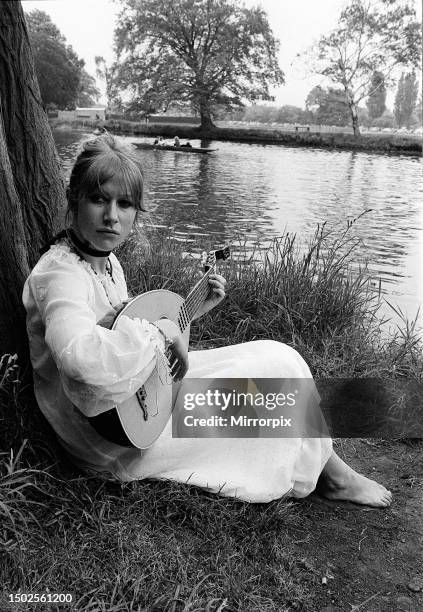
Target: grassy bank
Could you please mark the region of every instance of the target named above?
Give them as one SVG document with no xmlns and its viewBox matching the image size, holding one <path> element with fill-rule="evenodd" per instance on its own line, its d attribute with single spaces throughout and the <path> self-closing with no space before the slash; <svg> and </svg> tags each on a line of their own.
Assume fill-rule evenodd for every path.
<svg viewBox="0 0 423 612">
<path fill-rule="evenodd" d="M 312 520 L 305 528 L 300 505 L 285 501 L 254 505 L 216 497 L 189 486 L 148 481 L 122 485 L 84 477 L 71 467 L 46 426 L 41 424 L 29 390 L 23 386 L 15 359 L 3 359 L 0 369 L 1 448 L 5 451 L 0 458 L 0 577 L 4 592 L 42 592 L 74 594 L 74 610 L 119 612 L 125 610 L 180 612 L 238 610 L 243 612 L 297 610 L 314 612 L 319 608 L 313 602 L 321 582 L 314 547 L 298 548 L 313 528 Z M 383 336 L 376 314 L 378 296 L 371 292 L 364 269 L 357 276 L 348 265 L 353 243 L 347 231 L 334 236 L 320 226 L 304 252 L 300 251 L 295 237 L 288 234 L 276 241 L 270 249 L 252 254 L 238 247 L 237 256 L 225 264 L 223 272 L 229 281 L 229 295 L 215 311 L 192 325 L 192 349 L 205 348 L 269 337 L 292 345 L 307 359 L 315 376 L 379 376 L 388 380 L 405 378 L 422 381 L 423 371 L 421 347 L 411 323 L 389 339 Z M 186 295 L 198 267 L 196 257 L 183 257 L 183 246 L 163 234 L 149 234 L 150 249 L 141 248 L 138 240 L 128 241 L 119 253 L 133 294 L 162 286 Z M 31 610 L 46 610 L 45 604 L 32 605 Z M 28 610 L 27 605 L 15 605 L 9 609 Z M 60 609 L 50 604 L 48 610 Z"/>
<path fill-rule="evenodd" d="M 285 132 L 281 129 L 241 128 L 243 127 L 230 128 L 216 127 L 213 131 L 205 133 L 201 131 L 199 127 L 182 124 L 153 124 L 139 123 L 122 120 L 109 120 L 104 123 L 107 130 L 113 133 L 126 135 L 161 136 L 172 138 L 177 134 L 180 138 L 230 141 L 263 144 L 273 144 L 289 146 L 308 146 L 335 149 L 340 149 L 421 156 L 422 150 L 422 142 L 420 138 L 403 135 L 378 134 L 374 135 L 364 134 L 356 138 L 353 134 L 305 132 Z M 96 123 L 84 122 L 84 126 L 94 130 Z M 67 125 L 82 125 L 82 121 Z M 59 125 L 52 120 L 52 126 Z"/>
</svg>

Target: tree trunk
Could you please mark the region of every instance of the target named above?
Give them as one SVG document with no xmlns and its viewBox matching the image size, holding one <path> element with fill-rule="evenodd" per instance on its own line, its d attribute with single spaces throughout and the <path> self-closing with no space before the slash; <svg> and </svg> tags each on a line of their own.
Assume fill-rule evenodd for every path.
<svg viewBox="0 0 423 612">
<path fill-rule="evenodd" d="M 350 109 L 351 113 L 352 121 L 353 132 L 356 137 L 360 136 L 360 129 L 358 121 L 358 115 L 356 106 L 355 105 L 350 105 Z"/>
<path fill-rule="evenodd" d="M 33 58 L 21 4 L 13 0 L 2 0 L 0 7 L 0 353 L 21 351 L 26 355 L 25 317 L 21 299 L 23 284 L 28 273 L 38 259 L 40 247 L 62 226 L 66 199 L 61 169 L 46 113 L 43 108 L 34 68 Z"/>
<path fill-rule="evenodd" d="M 360 132 L 357 106 L 355 102 L 352 94 L 348 87 L 345 87 L 346 95 L 347 102 L 350 110 L 352 122 L 353 132 L 356 137 L 360 136 Z"/>
<path fill-rule="evenodd" d="M 207 100 L 201 98 L 199 103 L 201 123 L 200 128 L 202 133 L 207 134 L 215 130 L 215 126 L 211 118 L 211 114 L 209 105 Z"/>
</svg>

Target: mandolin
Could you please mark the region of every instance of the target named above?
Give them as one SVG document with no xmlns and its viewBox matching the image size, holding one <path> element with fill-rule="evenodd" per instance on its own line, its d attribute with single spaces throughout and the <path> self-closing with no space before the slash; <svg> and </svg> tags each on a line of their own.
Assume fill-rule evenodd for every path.
<svg viewBox="0 0 423 612">
<path fill-rule="evenodd" d="M 87 420 L 101 436 L 118 445 L 145 449 L 152 445 L 162 432 L 171 416 L 175 400 L 181 381 L 175 383 L 170 375 L 169 362 L 172 352 L 168 349 L 164 355 L 165 359 L 157 359 L 155 367 L 144 384 L 132 397 L 111 409 Z M 205 273 L 185 299 L 172 291 L 164 290 L 153 290 L 142 294 L 129 301 L 116 317 L 111 329 L 118 329 L 121 316 L 143 319 L 152 322 L 164 317 L 174 321 L 179 327 L 187 347 L 189 343 L 190 324 L 209 293 L 210 288 L 208 283 L 209 275 L 216 270 L 216 261 L 227 259 L 230 255 L 229 246 L 209 253 L 205 262 Z"/>
</svg>

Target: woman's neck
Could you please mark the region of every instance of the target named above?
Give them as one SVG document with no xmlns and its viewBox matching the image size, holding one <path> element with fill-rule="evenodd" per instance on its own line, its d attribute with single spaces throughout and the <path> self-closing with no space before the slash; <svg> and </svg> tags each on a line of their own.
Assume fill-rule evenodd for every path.
<svg viewBox="0 0 423 612">
<path fill-rule="evenodd" d="M 106 273 L 107 269 L 107 265 L 108 257 L 102 257 L 92 256 L 85 253 L 81 253 L 82 257 L 88 262 L 96 273 L 102 275 Z"/>
<path fill-rule="evenodd" d="M 109 252 L 103 252 L 97 251 L 97 253 L 79 234 L 72 225 L 69 231 L 68 236 L 84 260 L 88 262 L 96 273 L 102 275 L 106 274 Z M 94 250 L 94 254 L 86 251 L 90 251 Z"/>
</svg>

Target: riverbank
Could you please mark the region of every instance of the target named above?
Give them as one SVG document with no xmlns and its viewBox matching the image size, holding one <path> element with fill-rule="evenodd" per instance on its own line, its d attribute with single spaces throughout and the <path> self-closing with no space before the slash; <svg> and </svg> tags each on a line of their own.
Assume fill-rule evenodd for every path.
<svg viewBox="0 0 423 612">
<path fill-rule="evenodd" d="M 0 560 L 0 578 L 5 596 L 1 610 L 28 610 L 27 604 L 9 606 L 7 593 L 70 593 L 74 598 L 69 610 L 121 612 L 138 610 L 180 612 L 191 609 L 217 611 L 269 612 L 314 611 L 343 612 L 353 606 L 363 611 L 418 610 L 423 605 L 418 555 L 422 526 L 420 499 L 423 477 L 423 444 L 397 440 L 338 440 L 335 450 L 355 468 L 381 481 L 394 491 L 394 506 L 383 511 L 311 498 L 293 503 L 283 499 L 266 504 L 249 504 L 208 494 L 196 488 L 176 483 L 147 481 L 121 484 L 83 476 L 72 466 L 43 421 L 16 368 L 8 376 L 5 360 L 0 368 L 0 435 L 3 454 L 0 458 Z M 319 229 L 303 255 L 298 255 L 295 237 L 286 234 L 264 253 L 262 266 L 257 266 L 249 253 L 225 262 L 224 275 L 228 278 L 230 291 L 220 306 L 192 326 L 192 350 L 207 348 L 268 337 L 292 345 L 306 358 L 315 377 L 379 377 L 388 383 L 394 380 L 422 381 L 422 353 L 411 324 L 390 339 L 382 338 L 375 313 L 377 297 L 369 289 L 364 270 L 359 277 L 350 274 L 346 252 L 353 246 L 347 231 L 329 241 Z M 150 248 L 144 248 L 137 237 L 127 241 L 118 254 L 133 294 L 164 286 L 185 296 L 196 275 L 197 259 L 182 257 L 185 246 L 165 234 L 148 235 Z M 389 396 L 389 407 L 404 406 L 406 399 L 403 393 Z M 43 612 L 46 604 L 31 604 L 31 610 Z"/>
<path fill-rule="evenodd" d="M 355 137 L 351 134 L 333 133 L 323 133 L 302 131 L 294 132 L 285 132 L 281 129 L 240 128 L 217 127 L 211 131 L 202 132 L 199 127 L 182 124 L 152 124 L 132 122 L 124 120 L 109 120 L 104 123 L 104 127 L 112 133 L 128 135 L 130 134 L 150 137 L 161 136 L 165 138 L 172 138 L 177 135 L 182 139 L 190 139 L 215 140 L 278 145 L 286 146 L 317 147 L 333 149 L 378 152 L 386 154 L 397 154 L 421 156 L 422 152 L 422 138 L 404 135 L 374 134 L 376 135 L 363 134 L 359 137 Z M 55 120 L 51 120 L 52 127 L 56 128 L 60 125 L 68 125 L 72 128 L 83 126 L 95 130 L 95 123 L 77 121 L 67 124 L 60 124 Z"/>
</svg>

